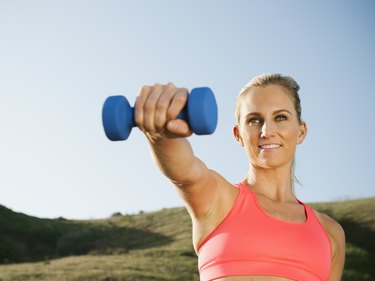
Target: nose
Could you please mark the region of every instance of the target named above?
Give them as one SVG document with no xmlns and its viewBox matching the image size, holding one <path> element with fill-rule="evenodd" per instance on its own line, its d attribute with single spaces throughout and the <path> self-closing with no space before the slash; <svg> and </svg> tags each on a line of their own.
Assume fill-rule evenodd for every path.
<svg viewBox="0 0 375 281">
<path fill-rule="evenodd" d="M 263 138 L 267 138 L 271 137 L 275 135 L 275 127 L 273 123 L 271 122 L 264 122 L 261 128 L 260 137 Z"/>
</svg>

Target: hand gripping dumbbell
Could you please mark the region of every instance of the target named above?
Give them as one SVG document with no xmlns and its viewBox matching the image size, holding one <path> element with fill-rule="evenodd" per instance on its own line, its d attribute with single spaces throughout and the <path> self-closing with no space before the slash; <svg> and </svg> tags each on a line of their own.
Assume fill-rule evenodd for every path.
<svg viewBox="0 0 375 281">
<path fill-rule="evenodd" d="M 178 115 L 177 118 L 187 121 L 191 129 L 195 134 L 200 135 L 211 134 L 215 131 L 218 117 L 216 100 L 210 88 L 203 87 L 193 89 L 189 94 L 187 103 L 183 109 Z M 102 120 L 105 133 L 108 138 L 113 141 L 126 140 L 131 132 L 132 128 L 136 126 L 134 118 L 134 108 L 130 106 L 128 100 L 123 96 L 109 96 L 104 103 L 102 113 Z"/>
</svg>

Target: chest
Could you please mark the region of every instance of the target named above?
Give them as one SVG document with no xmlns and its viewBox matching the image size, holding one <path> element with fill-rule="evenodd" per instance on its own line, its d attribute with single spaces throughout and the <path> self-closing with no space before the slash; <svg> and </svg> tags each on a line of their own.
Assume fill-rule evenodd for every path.
<svg viewBox="0 0 375 281">
<path fill-rule="evenodd" d="M 291 202 L 281 203 L 273 202 L 266 198 L 258 197 L 257 202 L 258 207 L 260 212 L 269 217 L 281 220 L 282 221 L 296 223 L 304 223 L 307 219 L 307 215 L 305 209 L 303 205 L 296 202 Z"/>
</svg>

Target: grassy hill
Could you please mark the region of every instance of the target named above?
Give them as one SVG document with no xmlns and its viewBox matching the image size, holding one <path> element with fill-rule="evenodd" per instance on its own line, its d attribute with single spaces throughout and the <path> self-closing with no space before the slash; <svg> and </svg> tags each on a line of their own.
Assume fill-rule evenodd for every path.
<svg viewBox="0 0 375 281">
<path fill-rule="evenodd" d="M 115 215 L 108 219 L 98 220 L 77 221 L 60 219 L 42 219 L 25 215 L 0 206 L 0 281 L 16 280 L 23 281 L 46 280 L 63 281 L 117 281 L 121 280 L 138 281 L 158 280 L 162 281 L 183 280 L 199 280 L 197 272 L 197 260 L 191 244 L 191 221 L 184 208 L 165 209 L 156 212 L 133 215 Z M 325 212 L 340 222 L 346 232 L 347 244 L 347 256 L 343 281 L 375 280 L 375 198 L 363 199 L 338 202 L 311 204 L 313 208 Z"/>
</svg>

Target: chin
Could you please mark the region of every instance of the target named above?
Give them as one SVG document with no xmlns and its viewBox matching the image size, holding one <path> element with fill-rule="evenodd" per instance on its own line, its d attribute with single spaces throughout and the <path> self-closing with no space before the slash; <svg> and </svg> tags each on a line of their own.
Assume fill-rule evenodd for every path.
<svg viewBox="0 0 375 281">
<path fill-rule="evenodd" d="M 283 161 L 275 159 L 264 159 L 260 161 L 259 162 L 260 166 L 267 169 L 273 169 L 283 167 L 287 163 L 284 158 L 284 161 Z"/>
</svg>

